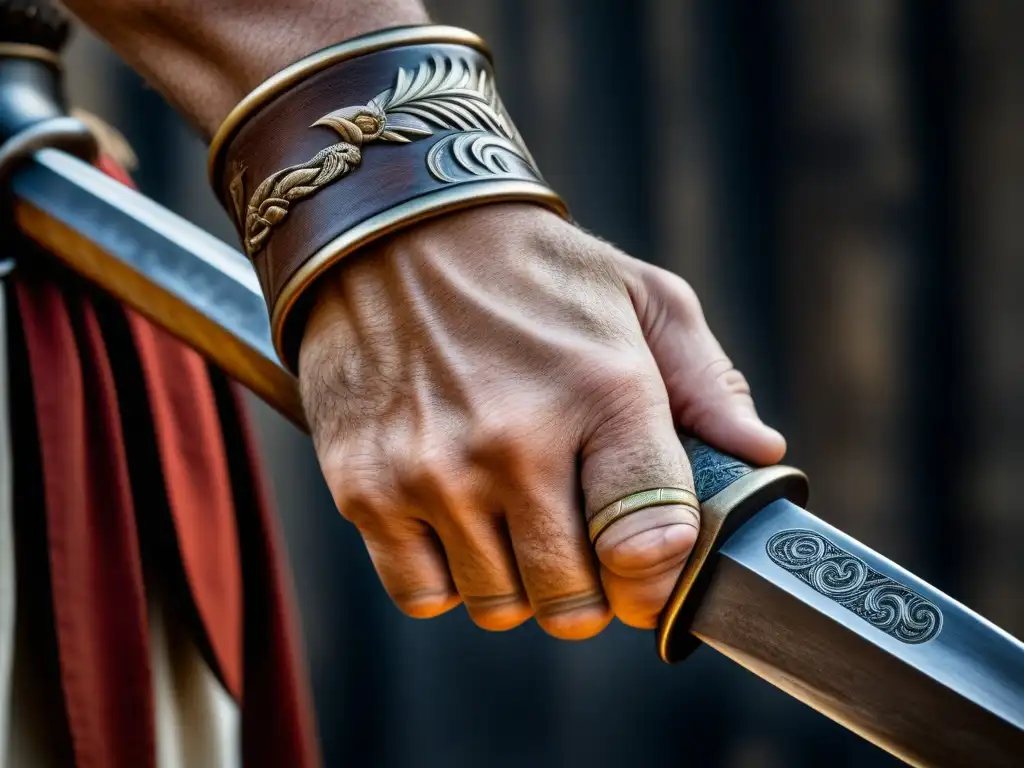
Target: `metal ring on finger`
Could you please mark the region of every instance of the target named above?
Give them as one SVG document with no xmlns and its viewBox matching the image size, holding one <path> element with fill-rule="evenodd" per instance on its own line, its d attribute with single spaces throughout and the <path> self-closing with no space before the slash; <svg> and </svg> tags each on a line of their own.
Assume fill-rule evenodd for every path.
<svg viewBox="0 0 1024 768">
<path fill-rule="evenodd" d="M 596 543 L 601 534 L 616 521 L 641 510 L 657 506 L 678 505 L 689 507 L 699 514 L 699 500 L 693 491 L 684 488 L 668 487 L 659 487 L 629 494 L 607 505 L 595 513 L 588 521 L 589 535 L 592 543 Z"/>
</svg>

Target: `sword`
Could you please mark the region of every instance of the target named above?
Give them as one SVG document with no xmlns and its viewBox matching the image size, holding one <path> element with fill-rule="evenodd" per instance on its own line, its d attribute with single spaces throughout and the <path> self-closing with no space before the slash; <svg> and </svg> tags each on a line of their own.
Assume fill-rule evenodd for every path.
<svg viewBox="0 0 1024 768">
<path fill-rule="evenodd" d="M 702 509 L 702 528 L 693 553 L 662 616 L 657 635 L 657 652 L 666 662 L 680 661 L 703 642 L 782 690 L 910 764 L 922 766 L 1010 766 L 1024 763 L 1024 644 L 911 573 L 805 510 L 807 487 L 804 475 L 791 467 L 751 467 L 684 436 Z M 7 162 L 4 151 L 24 130 L 0 145 L 0 178 L 7 177 L 8 204 L 15 225 L 47 253 L 187 343 L 303 429 L 307 428 L 294 378 L 281 366 L 272 347 L 264 299 L 248 262 L 242 254 L 150 200 L 112 180 L 67 152 L 28 142 Z M 56 138 L 78 135 L 65 122 L 52 132 Z M 34 123 L 36 135 L 47 135 L 45 120 Z"/>
</svg>

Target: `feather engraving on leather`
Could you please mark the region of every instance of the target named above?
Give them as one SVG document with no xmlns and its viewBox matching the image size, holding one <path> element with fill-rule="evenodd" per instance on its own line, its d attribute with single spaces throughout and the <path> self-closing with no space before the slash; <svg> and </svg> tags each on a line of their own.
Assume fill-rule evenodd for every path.
<svg viewBox="0 0 1024 768">
<path fill-rule="evenodd" d="M 489 73 L 468 61 L 434 54 L 413 70 L 399 69 L 393 85 L 362 106 L 348 106 L 325 114 L 310 126 L 332 129 L 341 141 L 323 149 L 307 162 L 284 168 L 270 175 L 256 187 L 244 212 L 244 247 L 251 259 L 264 248 L 274 229 L 286 219 L 293 204 L 348 175 L 360 165 L 365 146 L 375 142 L 403 144 L 433 136 L 438 131 L 457 132 L 441 139 L 427 155 L 427 168 L 438 181 L 448 184 L 491 176 L 540 179 L 533 160 L 507 116 Z M 241 178 L 240 173 L 229 189 L 233 198 Z"/>
</svg>

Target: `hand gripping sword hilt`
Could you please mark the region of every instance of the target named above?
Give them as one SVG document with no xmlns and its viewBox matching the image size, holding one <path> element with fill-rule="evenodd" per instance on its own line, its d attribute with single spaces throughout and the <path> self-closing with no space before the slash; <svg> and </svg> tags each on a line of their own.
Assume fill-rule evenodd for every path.
<svg viewBox="0 0 1024 768">
<path fill-rule="evenodd" d="M 801 506 L 806 503 L 809 491 L 807 478 L 800 470 L 786 466 L 752 467 L 689 436 L 682 436 L 682 442 L 690 461 L 696 494 L 701 504 L 701 526 L 696 543 L 660 619 L 657 637 L 657 650 L 663 661 L 676 662 L 685 658 L 700 644 L 688 631 L 694 612 L 707 585 L 717 552 L 733 532 L 769 503 L 784 498 Z"/>
<path fill-rule="evenodd" d="M 70 26 L 69 18 L 54 0 L 0 0 L 0 185 L 16 164 L 42 147 L 55 147 L 88 161 L 95 159 L 97 149 L 95 138 L 84 124 L 68 116 L 64 91 L 60 53 L 68 38 Z"/>
</svg>

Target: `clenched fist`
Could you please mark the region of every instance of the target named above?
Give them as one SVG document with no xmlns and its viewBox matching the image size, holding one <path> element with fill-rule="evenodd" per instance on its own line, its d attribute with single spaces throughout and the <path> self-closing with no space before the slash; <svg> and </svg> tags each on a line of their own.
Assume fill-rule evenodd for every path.
<svg viewBox="0 0 1024 768">
<path fill-rule="evenodd" d="M 631 493 L 658 487 L 693 489 L 690 468 L 676 433 L 679 429 L 753 463 L 776 463 L 785 452 L 784 438 L 758 420 L 746 381 L 713 338 L 693 290 L 677 276 L 637 261 L 536 206 L 506 204 L 481 207 L 421 224 L 342 263 L 320 281 L 299 356 L 302 394 L 323 471 L 341 514 L 358 527 L 385 588 L 402 611 L 414 617 L 434 617 L 463 602 L 475 623 L 491 631 L 511 628 L 534 616 L 548 633 L 564 639 L 585 638 L 599 633 L 614 616 L 633 627 L 652 628 L 694 543 L 700 520 L 692 508 L 681 505 L 650 507 L 618 519 L 592 545 L 586 516 Z"/>
</svg>

